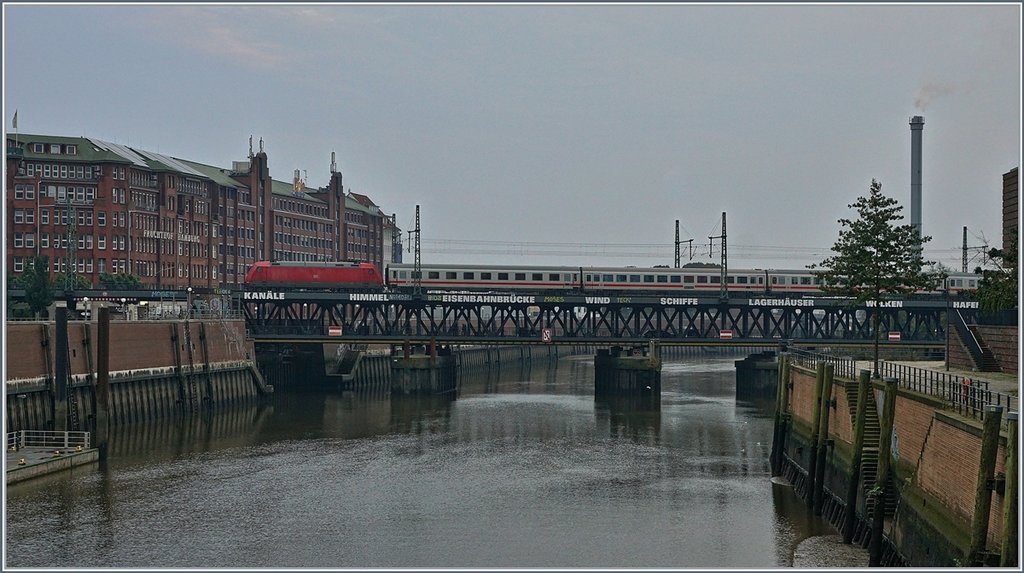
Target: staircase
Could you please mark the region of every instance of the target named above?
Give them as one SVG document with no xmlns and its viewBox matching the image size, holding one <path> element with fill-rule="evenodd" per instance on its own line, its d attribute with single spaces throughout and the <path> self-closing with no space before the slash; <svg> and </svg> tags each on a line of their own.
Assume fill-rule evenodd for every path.
<svg viewBox="0 0 1024 573">
<path fill-rule="evenodd" d="M 986 344 L 983 338 L 977 330 L 977 325 L 967 325 L 969 330 L 974 337 L 981 350 L 981 359 L 980 363 L 976 365 L 979 371 L 984 372 L 1000 372 L 1001 369 L 996 358 L 991 350 Z"/>
<path fill-rule="evenodd" d="M 861 485 L 866 501 L 866 514 L 871 516 L 875 503 L 874 499 L 866 495 L 875 486 L 878 468 L 880 435 L 881 435 L 880 424 L 872 391 L 867 396 L 868 403 L 865 411 L 864 438 L 861 461 Z M 885 512 L 886 517 L 892 517 L 895 513 L 898 498 L 891 472 L 885 483 L 885 495 L 886 499 Z M 857 389 L 857 384 L 846 384 L 845 388 L 851 421 L 856 425 Z"/>
</svg>

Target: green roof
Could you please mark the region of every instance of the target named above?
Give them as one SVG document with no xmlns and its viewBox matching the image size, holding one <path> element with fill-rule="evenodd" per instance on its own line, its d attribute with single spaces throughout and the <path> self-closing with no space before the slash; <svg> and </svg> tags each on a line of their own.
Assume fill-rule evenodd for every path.
<svg viewBox="0 0 1024 573">
<path fill-rule="evenodd" d="M 286 182 L 276 180 L 272 180 L 271 189 L 271 193 L 275 195 L 307 200 L 314 202 L 323 203 L 322 200 L 305 192 L 300 192 L 296 193 L 293 188 L 293 184 Z"/>
<path fill-rule="evenodd" d="M 201 173 L 220 186 L 246 190 L 247 186 L 235 179 L 229 176 L 230 170 L 220 168 L 191 161 L 181 159 L 177 159 L 178 161 Z"/>
<path fill-rule="evenodd" d="M 77 137 L 25 134 L 14 134 L 6 133 L 6 139 L 17 139 L 18 143 L 24 150 L 23 157 L 29 160 L 53 160 L 58 157 L 62 161 L 103 162 L 126 163 L 132 163 L 130 160 L 109 150 L 102 149 L 94 144 L 91 140 L 83 137 Z M 48 145 L 53 143 L 78 146 L 76 155 L 55 155 L 47 152 L 39 153 L 32 151 L 32 143 L 40 143 Z"/>
<path fill-rule="evenodd" d="M 345 207 L 346 211 L 358 211 L 373 215 L 380 215 L 379 211 L 368 207 L 360 203 L 350 196 L 346 195 L 345 198 Z"/>
</svg>

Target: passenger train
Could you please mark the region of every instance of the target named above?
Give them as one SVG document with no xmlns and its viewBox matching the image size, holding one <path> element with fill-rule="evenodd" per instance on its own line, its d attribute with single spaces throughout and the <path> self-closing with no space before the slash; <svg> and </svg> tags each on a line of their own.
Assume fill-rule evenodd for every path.
<svg viewBox="0 0 1024 573">
<path fill-rule="evenodd" d="M 722 290 L 720 268 L 518 266 L 510 265 L 421 265 L 420 287 L 425 291 L 546 292 L 604 294 L 718 293 Z M 374 264 L 346 262 L 262 262 L 256 262 L 246 275 L 245 284 L 252 287 L 316 290 L 395 292 L 411 292 L 416 285 L 413 277 L 414 265 L 409 263 L 391 264 L 382 275 Z M 822 293 L 822 279 L 811 270 L 727 269 L 727 291 L 735 293 L 809 295 Z M 980 275 L 966 273 L 951 273 L 940 291 L 955 295 L 977 289 Z"/>
</svg>

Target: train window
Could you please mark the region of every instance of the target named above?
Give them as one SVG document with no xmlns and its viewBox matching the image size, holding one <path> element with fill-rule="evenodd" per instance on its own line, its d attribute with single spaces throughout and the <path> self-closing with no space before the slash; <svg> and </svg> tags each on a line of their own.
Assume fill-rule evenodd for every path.
<svg viewBox="0 0 1024 573">
<path fill-rule="evenodd" d="M 481 280 L 491 280 L 492 278 L 492 273 L 488 272 L 482 272 L 481 275 Z"/>
<path fill-rule="evenodd" d="M 771 284 L 776 285 L 774 284 L 778 284 L 778 277 L 774 276 L 772 276 L 771 279 Z"/>
<path fill-rule="evenodd" d="M 618 275 L 616 275 L 615 282 L 621 282 L 623 283 L 627 281 L 627 279 L 626 275 L 622 274 Z"/>
<path fill-rule="evenodd" d="M 968 286 L 972 288 L 976 287 L 976 280 L 974 279 L 970 279 L 968 282 Z"/>
<path fill-rule="evenodd" d="M 463 275 L 463 279 L 466 280 L 475 280 L 475 273 L 471 272 L 464 272 Z"/>
<path fill-rule="evenodd" d="M 708 283 L 708 277 L 703 275 L 701 275 L 696 277 L 697 281 L 697 283 L 704 284 Z"/>
<path fill-rule="evenodd" d="M 499 271 L 498 276 L 498 280 L 505 280 L 505 281 L 509 280 L 509 273 L 500 273 Z"/>
<path fill-rule="evenodd" d="M 446 279 L 456 279 L 457 277 L 457 273 L 455 272 L 447 272 L 445 273 Z"/>
<path fill-rule="evenodd" d="M 644 275 L 643 278 L 643 282 L 646 283 L 651 283 L 655 282 L 655 280 L 654 275 Z"/>
<path fill-rule="evenodd" d="M 542 281 L 543 279 L 543 274 L 541 273 L 532 273 L 532 279 L 530 280 L 537 281 Z"/>
<path fill-rule="evenodd" d="M 790 284 L 793 285 L 797 285 L 798 283 L 798 277 L 791 277 L 790 280 Z"/>
<path fill-rule="evenodd" d="M 515 273 L 515 280 L 526 280 L 526 274 L 524 273 Z"/>
<path fill-rule="evenodd" d="M 629 282 L 634 283 L 639 283 L 641 279 L 639 275 L 629 275 Z"/>
<path fill-rule="evenodd" d="M 733 276 L 727 276 L 726 279 L 727 284 L 734 284 L 737 282 Z"/>
<path fill-rule="evenodd" d="M 695 282 L 694 280 L 694 276 L 690 276 L 688 275 L 683 277 L 683 282 L 686 283 L 691 284 Z"/>
<path fill-rule="evenodd" d="M 602 281 L 605 282 L 613 282 L 614 280 L 613 275 L 605 274 L 606 275 L 602 275 Z"/>
<path fill-rule="evenodd" d="M 748 277 L 744 276 L 741 276 L 737 277 L 737 284 L 748 284 Z"/>
<path fill-rule="evenodd" d="M 823 281 L 821 277 L 814 277 L 814 284 L 820 286 L 823 284 Z"/>
<path fill-rule="evenodd" d="M 756 279 L 756 284 L 760 284 L 763 285 L 764 283 L 764 277 L 760 276 L 759 275 Z M 754 277 L 751 277 L 751 282 L 753 285 L 754 281 Z"/>
<path fill-rule="evenodd" d="M 710 277 L 710 282 L 713 284 L 720 284 L 720 277 L 719 275 L 715 275 Z"/>
<path fill-rule="evenodd" d="M 667 283 L 668 281 L 668 277 L 664 275 L 658 275 L 657 278 L 657 282 L 660 283 Z"/>
<path fill-rule="evenodd" d="M 428 279 L 439 279 L 439 272 L 435 271 L 432 271 L 428 272 Z"/>
<path fill-rule="evenodd" d="M 571 280 L 574 284 L 578 282 L 578 275 L 574 273 L 574 274 L 571 275 Z M 569 279 L 569 275 L 566 275 L 567 279 L 568 281 Z"/>
<path fill-rule="evenodd" d="M 549 273 L 549 281 L 556 281 L 556 282 L 561 280 L 560 275 L 559 273 Z"/>
<path fill-rule="evenodd" d="M 800 277 L 800 284 L 803 285 L 810 285 L 811 283 L 811 278 L 809 277 Z"/>
<path fill-rule="evenodd" d="M 407 277 L 407 271 L 398 271 L 398 277 L 402 279 L 406 279 Z"/>
<path fill-rule="evenodd" d="M 673 283 L 680 283 L 682 278 L 678 275 L 674 275 L 670 277 L 670 281 Z"/>
</svg>

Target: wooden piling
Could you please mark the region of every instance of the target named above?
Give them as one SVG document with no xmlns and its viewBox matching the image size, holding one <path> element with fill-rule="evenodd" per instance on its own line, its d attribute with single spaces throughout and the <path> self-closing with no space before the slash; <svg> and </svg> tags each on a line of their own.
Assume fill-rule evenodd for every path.
<svg viewBox="0 0 1024 573">
<path fill-rule="evenodd" d="M 859 372 L 854 434 L 854 440 L 849 484 L 846 494 L 846 514 L 842 530 L 844 544 L 851 544 L 855 535 L 858 492 L 860 488 L 860 478 L 864 441 L 865 425 L 870 383 L 870 370 L 864 369 Z"/>
<path fill-rule="evenodd" d="M 101 307 L 98 312 L 97 333 L 97 371 L 95 395 L 96 405 L 95 411 L 96 415 L 95 419 L 96 443 L 100 459 L 106 459 L 108 454 L 109 427 L 110 423 L 110 393 L 109 372 L 110 342 L 109 315 L 109 308 Z"/>
<path fill-rule="evenodd" d="M 816 473 L 813 492 L 811 497 L 814 514 L 820 516 L 822 512 L 824 493 L 824 481 L 828 443 L 828 433 L 830 414 L 832 407 L 832 393 L 834 374 L 834 364 L 824 364 L 824 379 L 820 405 L 821 411 L 816 452 L 811 454 L 817 456 Z"/>
<path fill-rule="evenodd" d="M 62 432 L 68 430 L 68 384 L 70 376 L 70 366 L 68 358 L 69 351 L 68 322 L 67 308 L 59 306 L 56 309 L 55 324 L 56 336 L 55 359 L 56 364 L 53 391 L 54 400 L 53 413 L 53 430 Z"/>
<path fill-rule="evenodd" d="M 1002 406 L 988 406 L 984 414 L 981 452 L 976 489 L 975 509 L 971 528 L 971 541 L 965 564 L 970 567 L 981 565 L 981 554 L 985 550 L 987 537 L 992 494 L 991 485 L 993 479 L 999 438 L 999 432 L 1002 410 Z"/>
<path fill-rule="evenodd" d="M 818 440 L 821 417 L 821 411 L 822 395 L 824 388 L 824 382 L 825 362 L 818 362 L 816 366 L 816 379 L 814 408 L 812 426 L 812 434 L 809 445 L 810 453 L 810 458 L 807 477 L 807 501 L 812 503 L 815 487 L 815 482 L 817 474 L 817 464 L 816 445 Z"/>
<path fill-rule="evenodd" d="M 786 382 L 783 377 L 783 372 L 782 363 L 785 358 L 781 355 L 779 359 L 778 377 L 774 418 L 773 438 L 770 459 L 771 476 L 774 477 L 781 474 L 781 454 L 780 447 L 782 426 L 783 406 L 783 388 Z"/>
<path fill-rule="evenodd" d="M 1003 500 L 1003 516 L 1000 567 L 1017 567 L 1018 539 L 1018 463 L 1018 412 L 1007 412 L 1007 424 L 1008 428 L 1004 462 L 1005 480 L 1005 486 Z"/>
<path fill-rule="evenodd" d="M 885 395 L 883 416 L 879 443 L 878 466 L 875 485 L 873 489 L 874 501 L 872 513 L 871 535 L 869 543 L 869 567 L 876 567 L 881 566 L 883 533 L 886 504 L 885 489 L 889 471 L 897 389 L 897 380 L 893 378 L 885 378 Z"/>
</svg>

